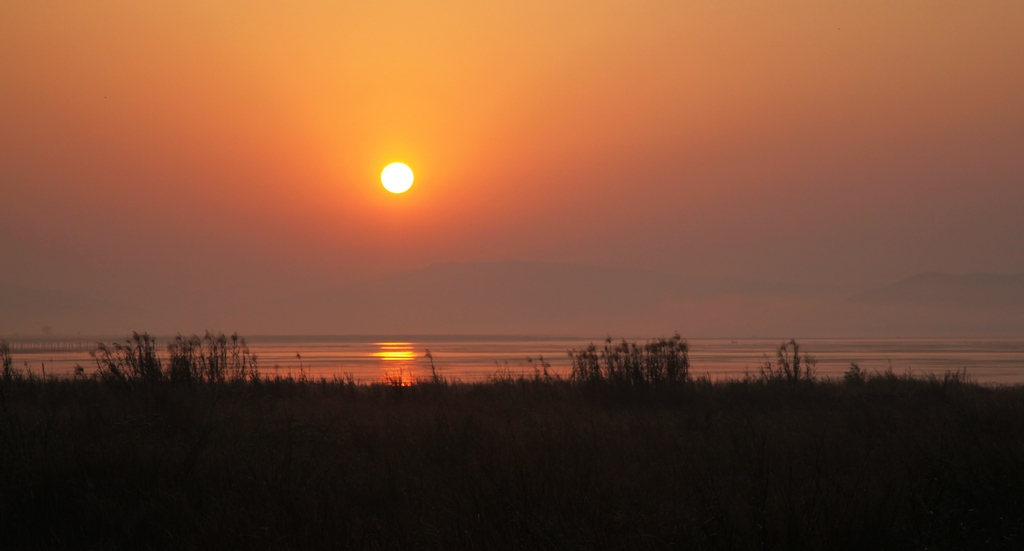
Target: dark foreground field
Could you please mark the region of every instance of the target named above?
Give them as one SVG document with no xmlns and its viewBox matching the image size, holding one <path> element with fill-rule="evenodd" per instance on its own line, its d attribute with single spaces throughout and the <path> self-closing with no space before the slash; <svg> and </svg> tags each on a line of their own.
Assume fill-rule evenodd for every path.
<svg viewBox="0 0 1024 551">
<path fill-rule="evenodd" d="M 3 548 L 198 549 L 262 548 L 547 549 L 594 548 L 653 549 L 951 549 L 1020 548 L 1024 543 L 1024 388 L 985 388 L 956 378 L 917 380 L 890 374 L 839 382 L 761 378 L 727 383 L 696 381 L 660 386 L 629 386 L 536 378 L 497 380 L 481 384 L 426 383 L 405 387 L 291 380 L 203 382 L 7 379 L 0 388 L 0 544 Z"/>
<path fill-rule="evenodd" d="M 1024 392 L 1020 389 L 989 389 L 968 384 L 879 379 L 859 385 L 763 383 L 695 384 L 670 390 L 625 392 L 539 381 L 395 388 L 288 382 L 114 388 L 97 381 L 22 382 L 4 387 L 0 455 L 0 534 L 5 548 L 524 548 L 871 549 L 1021 547 L 1024 488 Z"/>
</svg>

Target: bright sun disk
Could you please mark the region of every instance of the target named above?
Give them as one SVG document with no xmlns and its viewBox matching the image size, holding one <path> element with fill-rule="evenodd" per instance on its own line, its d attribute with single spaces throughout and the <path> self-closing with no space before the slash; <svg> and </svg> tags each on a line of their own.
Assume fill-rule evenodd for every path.
<svg viewBox="0 0 1024 551">
<path fill-rule="evenodd" d="M 386 166 L 381 173 L 381 181 L 383 185 L 389 192 L 397 194 L 403 193 L 409 189 L 413 183 L 414 177 L 412 170 L 406 164 L 399 162 L 395 162 Z"/>
</svg>

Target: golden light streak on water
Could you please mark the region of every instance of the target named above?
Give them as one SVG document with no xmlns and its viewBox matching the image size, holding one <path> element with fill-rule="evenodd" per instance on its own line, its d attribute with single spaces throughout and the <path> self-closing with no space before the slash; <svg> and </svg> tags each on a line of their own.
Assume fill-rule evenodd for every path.
<svg viewBox="0 0 1024 551">
<path fill-rule="evenodd" d="M 387 384 L 394 386 L 409 386 L 416 381 L 413 372 L 415 366 L 411 364 L 416 358 L 416 354 L 412 347 L 412 343 L 404 342 L 382 342 L 374 344 L 379 348 L 376 352 L 372 353 L 373 357 L 378 358 L 386 362 L 383 370 L 383 381 Z"/>
</svg>

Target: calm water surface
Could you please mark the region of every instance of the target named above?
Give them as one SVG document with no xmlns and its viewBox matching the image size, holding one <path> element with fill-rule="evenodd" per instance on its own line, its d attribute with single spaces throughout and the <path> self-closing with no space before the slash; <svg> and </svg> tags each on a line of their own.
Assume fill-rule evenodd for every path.
<svg viewBox="0 0 1024 551">
<path fill-rule="evenodd" d="M 500 371 L 529 374 L 541 368 L 541 358 L 550 365 L 551 372 L 564 375 L 571 369 L 567 350 L 584 348 L 591 342 L 602 346 L 602 339 L 558 338 L 431 337 L 386 338 L 343 337 L 258 337 L 249 339 L 250 350 L 258 356 L 261 372 L 268 376 L 350 377 L 365 383 L 393 379 L 409 381 L 430 376 L 430 361 L 424 355 L 429 349 L 438 372 L 443 376 L 464 381 L 484 380 Z M 865 369 L 882 371 L 891 366 L 894 372 L 937 373 L 966 368 L 968 375 L 976 381 L 987 383 L 1024 383 L 1024 339 L 806 339 L 799 341 L 802 349 L 815 357 L 819 376 L 840 377 L 853 361 Z M 691 339 L 690 344 L 692 373 L 717 379 L 742 377 L 747 370 L 754 371 L 782 341 L 778 339 Z M 42 341 L 12 341 L 16 366 L 40 374 L 45 367 L 47 374 L 70 374 L 78 363 L 90 373 L 96 369 L 82 343 L 65 343 L 59 346 Z M 168 339 L 160 339 L 162 352 Z"/>
</svg>

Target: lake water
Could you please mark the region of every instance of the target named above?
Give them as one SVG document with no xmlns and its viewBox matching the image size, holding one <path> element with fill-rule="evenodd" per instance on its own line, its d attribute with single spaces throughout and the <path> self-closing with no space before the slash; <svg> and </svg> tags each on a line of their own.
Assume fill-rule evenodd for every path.
<svg viewBox="0 0 1024 551">
<path fill-rule="evenodd" d="M 443 376 L 464 381 L 486 380 L 500 370 L 515 373 L 533 373 L 543 359 L 554 373 L 565 375 L 571 369 L 567 350 L 585 348 L 591 341 L 600 346 L 602 339 L 558 338 L 437 337 L 375 338 L 343 337 L 258 337 L 248 339 L 250 350 L 258 356 L 261 373 L 267 376 L 351 377 L 364 383 L 393 379 L 409 381 L 430 376 L 430 361 L 424 355 L 429 349 L 438 372 Z M 816 358 L 818 376 L 841 377 L 853 361 L 864 369 L 881 371 L 891 367 L 897 373 L 941 373 L 966 368 L 969 377 L 981 383 L 1024 383 L 1024 339 L 806 339 L 799 341 L 803 350 Z M 691 373 L 717 379 L 742 377 L 747 370 L 756 372 L 766 355 L 772 356 L 781 339 L 690 339 Z M 78 363 L 89 373 L 95 370 L 86 343 L 23 342 L 11 341 L 16 366 L 37 373 L 68 375 Z M 161 339 L 160 351 L 164 350 L 166 339 Z"/>
</svg>

